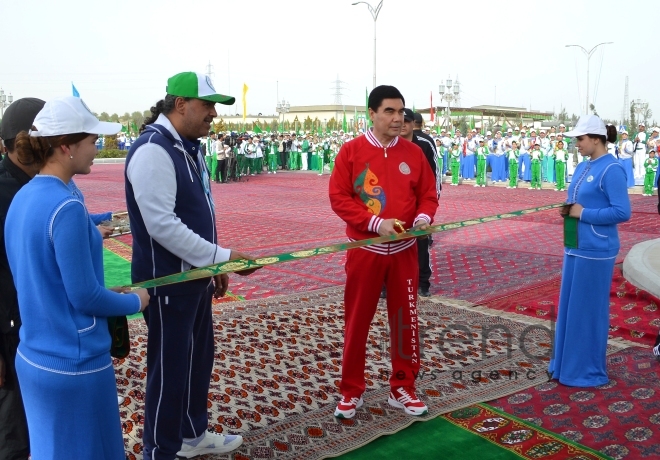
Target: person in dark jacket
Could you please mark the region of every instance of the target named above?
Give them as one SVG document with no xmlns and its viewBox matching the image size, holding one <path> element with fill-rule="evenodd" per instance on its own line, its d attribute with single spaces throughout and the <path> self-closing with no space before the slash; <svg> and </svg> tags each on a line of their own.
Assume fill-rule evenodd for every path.
<svg viewBox="0 0 660 460">
<path fill-rule="evenodd" d="M 209 76 L 184 71 L 170 78 L 167 85 L 167 95 L 151 109 L 152 116 L 145 120 L 140 136 L 132 146 L 127 157 L 125 173 L 127 206 L 133 238 L 132 281 L 138 282 L 235 259 L 245 259 L 251 257 L 217 245 L 215 204 L 211 193 L 209 173 L 198 139 L 208 131 L 216 114 L 215 103 L 233 105 L 234 98 L 216 93 Z M 214 358 L 212 296 L 224 296 L 228 286 L 227 274 L 214 277 L 150 289 L 152 295 L 150 305 L 144 316 L 148 329 L 147 368 L 143 456 L 145 460 L 172 460 L 176 457 L 192 458 L 199 455 L 230 452 L 242 444 L 242 437 L 208 432 L 208 393 Z"/>
<path fill-rule="evenodd" d="M 439 199 L 442 187 L 441 180 L 442 176 L 438 168 L 438 153 L 433 139 L 422 131 L 423 118 L 420 113 L 414 112 L 414 128 L 412 138 L 412 142 L 419 146 L 422 150 L 430 166 L 436 180 L 436 187 L 438 199 Z M 424 297 L 430 297 L 430 278 L 432 274 L 432 269 L 430 259 L 430 249 L 433 242 L 431 235 L 425 239 L 418 239 L 419 282 L 418 294 Z"/>
</svg>

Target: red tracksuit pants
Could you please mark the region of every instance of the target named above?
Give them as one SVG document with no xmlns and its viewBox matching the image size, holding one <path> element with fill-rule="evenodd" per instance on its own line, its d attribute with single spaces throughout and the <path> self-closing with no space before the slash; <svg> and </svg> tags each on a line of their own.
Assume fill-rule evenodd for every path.
<svg viewBox="0 0 660 460">
<path fill-rule="evenodd" d="M 392 362 L 392 371 L 390 377 L 390 387 L 395 388 L 403 386 L 414 387 L 415 378 L 418 374 L 420 366 L 419 333 L 417 316 L 418 263 L 417 243 L 410 247 L 394 254 L 385 255 L 362 249 L 348 250 L 345 268 L 347 275 L 344 303 L 345 309 L 345 332 L 340 389 L 342 396 L 353 397 L 360 397 L 365 389 L 365 370 L 366 348 L 370 325 L 375 314 L 382 286 L 387 286 L 387 306 L 390 331 L 390 354 Z"/>
</svg>

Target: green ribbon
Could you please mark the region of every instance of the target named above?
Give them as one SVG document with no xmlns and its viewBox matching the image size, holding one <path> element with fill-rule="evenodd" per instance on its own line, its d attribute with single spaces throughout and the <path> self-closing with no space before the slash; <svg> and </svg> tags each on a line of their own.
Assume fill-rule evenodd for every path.
<svg viewBox="0 0 660 460">
<path fill-rule="evenodd" d="M 256 260 L 232 260 L 209 266 L 199 268 L 133 284 L 125 287 L 133 289 L 157 287 L 212 277 L 221 274 L 236 272 L 266 266 L 354 249 L 376 244 L 386 243 L 414 238 L 440 232 L 457 229 L 498 220 L 511 218 L 561 207 L 564 203 L 550 205 L 527 209 L 491 216 L 431 226 L 426 230 L 409 231 L 395 235 L 385 236 L 309 249 L 257 258 Z"/>
</svg>

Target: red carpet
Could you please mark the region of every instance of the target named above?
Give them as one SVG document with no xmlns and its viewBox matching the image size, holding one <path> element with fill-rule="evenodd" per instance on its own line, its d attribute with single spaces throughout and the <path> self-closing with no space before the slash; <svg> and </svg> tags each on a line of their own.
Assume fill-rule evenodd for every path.
<svg viewBox="0 0 660 460">
<path fill-rule="evenodd" d="M 539 385 L 529 390 L 488 403 L 499 409 L 618 459 L 660 459 L 660 402 L 657 397 L 660 392 L 660 365 L 646 349 L 632 347 L 608 356 L 608 370 L 610 382 L 602 387 L 583 389 L 563 386 L 554 381 Z"/>
<path fill-rule="evenodd" d="M 635 342 L 645 345 L 653 345 L 657 333 L 660 328 L 660 318 L 658 311 L 660 300 L 647 292 L 640 290 L 626 281 L 623 277 L 620 266 L 616 266 L 611 287 L 610 300 L 610 336 Z M 492 309 L 516 313 L 538 318 L 555 319 L 560 287 L 560 280 L 557 276 L 555 279 L 528 287 L 518 292 L 485 300 L 482 305 Z"/>
</svg>

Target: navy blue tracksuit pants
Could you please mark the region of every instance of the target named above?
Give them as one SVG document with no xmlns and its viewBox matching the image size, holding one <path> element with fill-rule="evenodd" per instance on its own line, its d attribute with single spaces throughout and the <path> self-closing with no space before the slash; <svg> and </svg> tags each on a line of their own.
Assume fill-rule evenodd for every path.
<svg viewBox="0 0 660 460">
<path fill-rule="evenodd" d="M 214 347 L 211 303 L 213 291 L 212 282 L 207 289 L 199 293 L 179 296 L 152 296 L 148 308 L 143 312 L 148 328 L 147 361 L 147 382 L 145 403 L 144 440 L 144 460 L 173 460 L 181 447 L 183 438 L 195 438 L 202 435 L 208 427 L 207 407 L 208 393 L 214 358 Z"/>
</svg>

